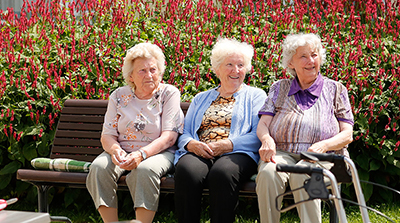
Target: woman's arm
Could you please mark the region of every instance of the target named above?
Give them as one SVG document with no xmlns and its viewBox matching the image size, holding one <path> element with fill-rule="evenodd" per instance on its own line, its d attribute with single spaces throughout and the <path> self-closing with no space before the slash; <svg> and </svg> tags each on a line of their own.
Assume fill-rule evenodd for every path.
<svg viewBox="0 0 400 223">
<path fill-rule="evenodd" d="M 141 148 L 147 155 L 147 157 L 149 157 L 157 154 L 169 148 L 174 145 L 178 137 L 178 133 L 174 131 L 171 131 L 167 130 L 169 131 L 164 131 L 162 132 L 160 137 L 154 140 L 149 144 Z"/>
<path fill-rule="evenodd" d="M 276 147 L 274 140 L 271 136 L 269 132 L 269 127 L 271 122 L 273 118 L 273 116 L 267 115 L 262 115 L 259 122 L 257 129 L 257 135 L 262 144 L 259 150 L 260 158 L 262 161 L 267 162 L 271 162 L 275 163 Z"/>
<path fill-rule="evenodd" d="M 339 121 L 339 125 L 340 131 L 337 135 L 328 139 L 317 142 L 312 145 L 308 150 L 309 152 L 324 153 L 328 152 L 329 151 L 340 150 L 353 141 L 353 127 L 351 124 L 341 121 Z"/>
<path fill-rule="evenodd" d="M 115 165 L 119 165 L 125 161 L 126 161 L 126 157 L 127 153 L 121 148 L 116 136 L 107 134 L 102 134 L 101 137 L 101 143 L 103 148 L 107 153 L 111 155 L 112 161 Z"/>
</svg>

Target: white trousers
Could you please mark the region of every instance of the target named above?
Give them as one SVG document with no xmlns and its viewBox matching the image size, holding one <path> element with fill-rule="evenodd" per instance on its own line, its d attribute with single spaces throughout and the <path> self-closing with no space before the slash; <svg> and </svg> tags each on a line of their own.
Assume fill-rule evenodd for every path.
<svg viewBox="0 0 400 223">
<path fill-rule="evenodd" d="M 276 208 L 276 197 L 280 194 L 284 193 L 289 183 L 292 190 L 304 186 L 304 181 L 310 178 L 310 176 L 305 174 L 300 174 L 281 172 L 276 172 L 276 164 L 271 162 L 265 162 L 260 160 L 256 182 L 256 191 L 258 198 L 260 217 L 261 223 L 279 223 L 280 219 L 280 213 Z M 317 199 L 297 206 L 297 210 L 302 223 L 316 223 L 321 222 L 321 201 Z M 299 155 L 282 151 L 277 151 L 275 158 L 276 163 L 279 164 L 300 165 L 304 166 L 321 167 L 317 164 L 316 164 L 301 160 Z M 310 197 L 304 189 L 298 191 L 293 193 L 295 202 L 306 200 Z M 320 162 L 325 168 L 330 169 L 333 165 L 331 162 Z M 281 205 L 283 196 L 277 201 L 279 206 Z"/>
</svg>

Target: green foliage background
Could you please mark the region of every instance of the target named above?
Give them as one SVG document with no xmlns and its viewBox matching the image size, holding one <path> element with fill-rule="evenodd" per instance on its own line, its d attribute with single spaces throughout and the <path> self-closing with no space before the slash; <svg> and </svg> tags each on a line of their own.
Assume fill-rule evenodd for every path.
<svg viewBox="0 0 400 223">
<path fill-rule="evenodd" d="M 107 99 L 111 91 L 124 84 L 121 72 L 122 61 L 127 49 L 140 42 L 148 41 L 161 46 L 166 56 L 167 68 L 163 80 L 181 89 L 182 101 L 190 101 L 196 93 L 218 85 L 218 80 L 211 70 L 209 58 L 212 46 L 219 36 L 234 38 L 252 44 L 255 49 L 253 68 L 244 81 L 250 85 L 260 87 L 266 91 L 273 82 L 290 76 L 280 67 L 281 42 L 287 34 L 298 32 L 312 32 L 320 35 L 327 49 L 327 63 L 321 68 L 324 75 L 341 82 L 348 88 L 355 118 L 354 133 L 355 140 L 349 147 L 351 158 L 356 162 L 361 179 L 382 184 L 400 190 L 399 137 L 400 102 L 399 33 L 400 25 L 399 6 L 388 1 L 334 0 L 298 1 L 244 1 L 240 4 L 233 1 L 176 0 L 170 1 L 126 1 L 122 0 L 52 1 L 39 0 L 25 2 L 21 14 L 17 15 L 11 10 L 0 12 L 0 111 L 0 197 L 20 197 L 36 202 L 36 189 L 26 183 L 15 180 L 15 175 L 18 168 L 31 168 L 29 161 L 36 157 L 44 157 L 49 155 L 59 113 L 66 98 Z M 371 201 L 389 202 L 396 198 L 392 192 L 371 185 L 363 184 L 364 196 Z M 80 194 L 58 189 L 52 191 L 51 196 L 62 196 L 67 207 L 75 202 L 85 191 Z M 341 189 L 346 196 L 355 198 L 351 186 L 345 186 Z M 122 201 L 129 207 L 128 198 Z"/>
</svg>

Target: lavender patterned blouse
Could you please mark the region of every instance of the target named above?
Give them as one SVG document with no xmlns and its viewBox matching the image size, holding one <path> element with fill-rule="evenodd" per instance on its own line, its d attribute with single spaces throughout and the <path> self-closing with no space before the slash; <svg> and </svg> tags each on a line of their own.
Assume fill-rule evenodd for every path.
<svg viewBox="0 0 400 223">
<path fill-rule="evenodd" d="M 264 105 L 259 112 L 259 115 L 269 115 L 274 116 L 269 127 L 270 134 L 275 141 L 277 150 L 287 151 L 293 153 L 299 153 L 307 150 L 313 143 L 327 139 L 332 137 L 339 133 L 339 121 L 343 121 L 354 125 L 354 120 L 347 90 L 341 83 L 319 75 L 317 79 L 310 88 L 303 90 L 296 90 L 298 83 L 296 78 L 280 80 L 272 85 Z M 344 148 L 335 152 L 339 154 L 348 156 L 347 148 Z"/>
<path fill-rule="evenodd" d="M 151 99 L 143 100 L 137 98 L 129 86 L 121 87 L 117 89 L 110 95 L 107 111 L 105 117 L 102 134 L 106 134 L 116 136 L 121 148 L 128 152 L 135 151 L 148 144 L 160 136 L 162 131 L 171 130 L 182 134 L 183 128 L 184 116 L 180 106 L 180 93 L 178 89 L 172 85 L 160 83 L 157 90 Z"/>
</svg>

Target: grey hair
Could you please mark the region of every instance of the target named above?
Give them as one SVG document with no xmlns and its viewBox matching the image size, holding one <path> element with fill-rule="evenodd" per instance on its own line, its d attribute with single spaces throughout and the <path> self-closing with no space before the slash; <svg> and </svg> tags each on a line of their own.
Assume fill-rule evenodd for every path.
<svg viewBox="0 0 400 223">
<path fill-rule="evenodd" d="M 234 54 L 238 54 L 243 56 L 244 62 L 244 67 L 246 68 L 246 72 L 250 71 L 251 69 L 251 61 L 254 54 L 254 47 L 249 44 L 244 42 L 240 42 L 234 39 L 222 38 L 218 38 L 218 39 L 212 50 L 211 59 L 211 63 L 212 69 L 215 73 L 218 70 L 221 64 L 226 57 L 231 55 Z"/>
<path fill-rule="evenodd" d="M 127 84 L 133 88 L 135 88 L 135 87 L 134 83 L 130 81 L 130 76 L 134 68 L 133 67 L 134 60 L 138 58 L 155 58 L 157 62 L 157 67 L 160 73 L 160 80 L 161 82 L 165 69 L 165 56 L 162 51 L 161 48 L 154 44 L 150 43 L 139 43 L 133 47 L 128 50 L 123 62 L 122 71 L 124 79 Z"/>
<path fill-rule="evenodd" d="M 288 67 L 293 57 L 296 53 L 297 48 L 301 46 L 305 46 L 308 45 L 317 50 L 318 54 L 321 58 L 321 66 L 325 63 L 326 59 L 326 50 L 323 46 L 321 42 L 321 38 L 316 34 L 312 33 L 304 34 L 305 33 L 300 33 L 298 34 L 289 34 L 284 41 L 282 45 L 282 56 L 281 63 L 282 67 L 288 71 L 291 75 L 296 76 L 296 71 L 293 69 Z"/>
</svg>

